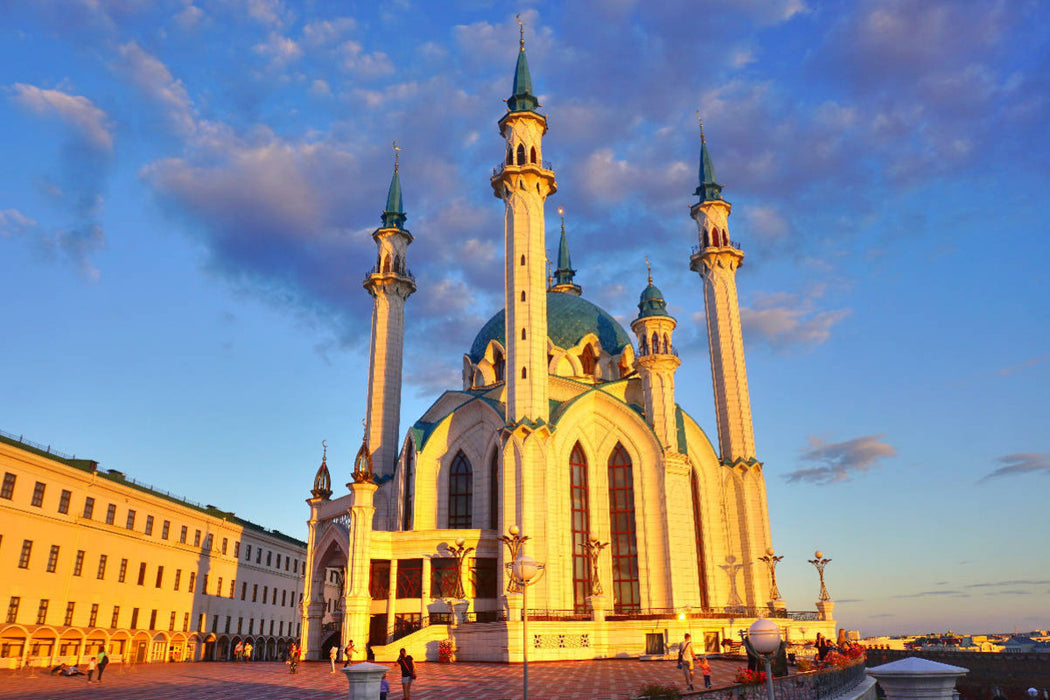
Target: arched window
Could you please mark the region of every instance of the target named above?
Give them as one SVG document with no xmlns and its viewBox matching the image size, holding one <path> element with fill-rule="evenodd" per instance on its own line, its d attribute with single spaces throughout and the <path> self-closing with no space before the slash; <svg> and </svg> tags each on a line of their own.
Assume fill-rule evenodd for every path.
<svg viewBox="0 0 1050 700">
<path fill-rule="evenodd" d="M 490 466 L 489 511 L 489 526 L 491 529 L 498 530 L 499 500 L 499 448 L 493 450 Z"/>
<path fill-rule="evenodd" d="M 660 352 L 660 348 L 659 337 L 657 333 L 653 332 L 651 339 L 651 351 L 653 354 L 657 354 Z"/>
<path fill-rule="evenodd" d="M 505 363 L 505 359 L 503 353 L 497 348 L 494 353 L 493 364 L 493 368 L 496 382 L 504 381 Z"/>
<path fill-rule="evenodd" d="M 520 295 L 520 299 L 522 302 L 526 301 L 526 292 L 523 290 Z"/>
<path fill-rule="evenodd" d="M 526 158 L 525 149 L 523 145 L 519 144 L 517 151 L 517 164 L 522 165 L 526 163 Z"/>
<path fill-rule="evenodd" d="M 522 328 L 521 334 L 521 338 L 522 340 L 526 340 L 526 329 L 524 328 Z"/>
<path fill-rule="evenodd" d="M 506 164 L 513 164 L 513 152 L 512 147 L 508 145 L 506 159 Z"/>
<path fill-rule="evenodd" d="M 390 260 L 389 256 L 383 256 L 383 261 L 382 272 L 390 272 L 391 270 L 390 264 Z"/>
<path fill-rule="evenodd" d="M 535 147 L 530 148 L 530 163 L 537 163 L 537 153 Z"/>
<path fill-rule="evenodd" d="M 527 376 L 527 368 L 523 366 L 521 372 L 521 378 L 526 380 Z"/>
<path fill-rule="evenodd" d="M 396 255 L 394 259 L 394 272 L 400 273 L 403 272 L 403 263 L 402 259 L 400 255 Z"/>
<path fill-rule="evenodd" d="M 614 607 L 616 613 L 636 612 L 640 609 L 640 594 L 633 485 L 633 470 L 630 458 L 623 446 L 617 443 L 609 459 L 608 468 L 610 532 Z"/>
<path fill-rule="evenodd" d="M 587 612 L 586 598 L 591 595 L 591 569 L 589 552 L 586 546 L 590 537 L 587 464 L 585 454 L 578 442 L 572 450 L 570 457 L 571 522 L 572 532 L 573 590 L 574 610 L 578 613 Z"/>
<path fill-rule="evenodd" d="M 414 450 L 410 443 L 406 448 L 405 453 L 403 484 L 402 513 L 402 530 L 406 531 L 412 529 L 413 507 L 413 466 Z"/>
<path fill-rule="evenodd" d="M 663 339 L 663 344 L 664 352 L 669 354 L 671 350 L 671 344 L 669 335 L 665 333 Z"/>
<path fill-rule="evenodd" d="M 453 459 L 449 473 L 448 510 L 448 529 L 469 529 L 472 525 L 472 469 L 469 461 L 460 450 Z"/>
<path fill-rule="evenodd" d="M 525 267 L 526 261 L 525 255 L 521 255 L 520 260 L 520 265 Z"/>
<path fill-rule="evenodd" d="M 703 534 L 701 516 L 699 484 L 696 470 L 691 470 L 691 483 L 694 529 L 699 587 L 701 607 L 708 608 L 707 581 L 703 551 Z"/>
<path fill-rule="evenodd" d="M 598 357 L 597 353 L 594 349 L 592 345 L 588 344 L 583 350 L 580 356 L 581 367 L 583 375 L 594 378 Z"/>
</svg>

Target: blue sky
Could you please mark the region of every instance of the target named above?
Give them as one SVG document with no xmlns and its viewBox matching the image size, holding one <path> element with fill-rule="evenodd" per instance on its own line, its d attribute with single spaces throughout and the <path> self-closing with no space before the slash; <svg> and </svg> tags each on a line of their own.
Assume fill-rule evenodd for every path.
<svg viewBox="0 0 1050 700">
<path fill-rule="evenodd" d="M 6 316 L 0 343 L 0 429 L 100 463 L 188 497 L 305 538 L 306 499 L 325 438 L 336 482 L 349 475 L 364 411 L 370 300 L 359 284 L 375 256 L 369 233 L 378 225 L 397 138 L 418 292 L 408 301 L 404 429 L 442 389 L 458 386 L 462 355 L 485 320 L 502 306 L 502 209 L 486 182 L 503 149 L 496 125 L 511 85 L 521 12 L 534 83 L 551 127 L 544 146 L 560 184 L 548 210 L 549 245 L 556 246 L 556 205 L 564 206 L 575 268 L 586 296 L 628 322 L 645 282 L 645 256 L 679 323 L 678 401 L 715 435 L 700 279 L 687 268 L 697 229 L 687 215 L 696 183 L 699 108 L 716 170 L 734 209 L 730 231 L 748 255 L 738 276 L 758 452 L 764 462 L 781 589 L 791 609 L 812 609 L 819 589 L 809 558 L 817 547 L 833 560 L 826 573 L 841 624 L 866 633 L 1050 628 L 1050 516 L 1045 499 L 1050 476 L 1050 315 L 1045 271 L 1050 265 L 1045 207 L 1050 180 L 1045 137 L 1050 120 L 1050 8 L 1039 2 L 812 2 L 477 2 L 296 3 L 279 0 L 18 0 L 0 5 L 0 285 Z"/>
</svg>

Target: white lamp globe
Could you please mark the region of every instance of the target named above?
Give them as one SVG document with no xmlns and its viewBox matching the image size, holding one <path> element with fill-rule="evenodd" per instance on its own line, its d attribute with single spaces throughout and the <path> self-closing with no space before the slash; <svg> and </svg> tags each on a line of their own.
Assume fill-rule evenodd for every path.
<svg viewBox="0 0 1050 700">
<path fill-rule="evenodd" d="M 749 627 L 748 636 L 753 648 L 760 654 L 772 654 L 779 648 L 780 640 L 780 629 L 777 624 L 767 619 L 759 619 Z"/>
<path fill-rule="evenodd" d="M 514 561 L 512 568 L 512 575 L 518 582 L 527 583 L 535 577 L 539 570 L 537 563 L 534 559 L 523 554 L 518 559 Z"/>
</svg>

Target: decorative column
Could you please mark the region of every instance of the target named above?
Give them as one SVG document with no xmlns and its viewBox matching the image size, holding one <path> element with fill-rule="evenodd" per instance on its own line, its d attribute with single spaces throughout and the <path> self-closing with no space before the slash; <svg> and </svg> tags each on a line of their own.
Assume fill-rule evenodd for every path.
<svg viewBox="0 0 1050 700">
<path fill-rule="evenodd" d="M 776 565 L 785 557 L 781 556 L 775 556 L 775 550 L 771 547 L 766 550 L 766 555 L 757 559 L 765 563 L 769 571 L 770 577 L 770 591 L 768 605 L 770 609 L 774 614 L 782 612 L 786 610 L 786 602 L 782 600 L 776 581 Z"/>
<path fill-rule="evenodd" d="M 331 498 L 331 478 L 326 462 L 326 443 L 322 440 L 323 450 L 322 461 L 315 476 L 314 486 L 311 491 L 312 497 L 307 500 L 311 512 L 308 524 L 308 541 L 304 566 L 305 571 L 303 600 L 300 606 L 302 659 L 320 659 L 323 629 L 322 624 L 324 609 L 323 588 L 324 584 L 323 575 L 319 581 L 315 578 L 316 556 L 315 548 L 321 522 L 319 512 L 322 505 Z"/>
<path fill-rule="evenodd" d="M 834 603 L 825 585 L 824 572 L 826 565 L 832 561 L 830 558 L 824 558 L 822 551 L 818 550 L 815 553 L 815 559 L 809 561 L 818 571 L 820 582 L 820 590 L 819 599 L 816 604 L 820 620 L 825 621 L 833 619 L 833 615 Z"/>
</svg>

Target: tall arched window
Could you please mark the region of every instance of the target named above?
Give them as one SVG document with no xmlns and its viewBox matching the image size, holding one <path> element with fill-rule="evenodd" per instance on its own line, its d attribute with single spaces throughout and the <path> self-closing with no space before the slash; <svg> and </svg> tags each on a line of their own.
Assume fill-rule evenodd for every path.
<svg viewBox="0 0 1050 700">
<path fill-rule="evenodd" d="M 449 473 L 448 510 L 448 529 L 469 529 L 472 525 L 472 469 L 469 461 L 463 453 L 459 450 L 452 461 Z"/>
<path fill-rule="evenodd" d="M 586 598 L 591 595 L 591 572 L 589 552 L 586 546 L 590 536 L 587 467 L 586 457 L 578 442 L 572 450 L 570 457 L 571 524 L 572 530 L 573 592 L 574 608 L 577 613 L 587 612 Z"/>
<path fill-rule="evenodd" d="M 703 551 L 703 534 L 701 518 L 699 483 L 696 471 L 691 470 L 691 484 L 694 528 L 700 600 L 702 607 L 708 608 L 707 581 Z"/>
<path fill-rule="evenodd" d="M 491 529 L 498 530 L 499 500 L 499 448 L 493 450 L 490 466 L 489 510 L 489 526 Z"/>
<path fill-rule="evenodd" d="M 530 148 L 530 162 L 533 163 L 537 163 L 537 153 L 535 147 Z"/>
<path fill-rule="evenodd" d="M 608 467 L 610 531 L 614 606 L 615 613 L 640 611 L 640 594 L 633 485 L 633 471 L 631 459 L 621 444 L 617 444 L 609 458 Z"/>
<path fill-rule="evenodd" d="M 504 380 L 505 363 L 505 359 L 503 354 L 500 350 L 496 349 L 494 353 L 493 364 L 493 368 L 496 382 L 500 382 Z"/>
<path fill-rule="evenodd" d="M 517 151 L 517 165 L 524 165 L 526 162 L 526 155 L 524 146 L 519 144 Z"/>
<path fill-rule="evenodd" d="M 592 345 L 588 344 L 583 350 L 580 356 L 581 367 L 583 375 L 590 377 L 594 377 L 598 356 Z"/>
<path fill-rule="evenodd" d="M 404 466 L 404 475 L 402 511 L 402 530 L 406 531 L 412 529 L 413 505 L 413 465 L 414 451 L 410 443 L 406 448 Z"/>
</svg>

